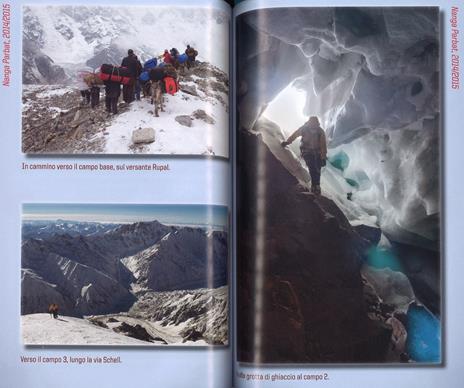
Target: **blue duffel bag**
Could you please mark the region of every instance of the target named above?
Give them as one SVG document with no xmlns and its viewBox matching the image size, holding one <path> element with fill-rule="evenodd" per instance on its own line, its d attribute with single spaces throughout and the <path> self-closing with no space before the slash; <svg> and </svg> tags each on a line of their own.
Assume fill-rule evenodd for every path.
<svg viewBox="0 0 464 388">
<path fill-rule="evenodd" d="M 183 63 L 187 62 L 188 58 L 187 54 L 184 53 L 184 54 L 179 55 L 177 58 L 177 59 L 179 63 L 179 64 L 183 64 Z"/>
<path fill-rule="evenodd" d="M 149 74 L 149 72 L 148 71 L 144 71 L 144 73 L 143 71 L 139 77 L 140 80 L 144 82 L 146 82 L 150 79 Z"/>
<path fill-rule="evenodd" d="M 158 62 L 157 59 L 158 58 L 154 58 L 150 59 L 144 63 L 144 71 L 147 71 L 151 69 L 156 67 Z"/>
</svg>

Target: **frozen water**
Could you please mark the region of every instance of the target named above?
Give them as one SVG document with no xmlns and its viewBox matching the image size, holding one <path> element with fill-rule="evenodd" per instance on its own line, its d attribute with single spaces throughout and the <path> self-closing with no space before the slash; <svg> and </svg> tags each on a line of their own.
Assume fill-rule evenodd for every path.
<svg viewBox="0 0 464 388">
<path fill-rule="evenodd" d="M 424 306 L 412 305 L 409 309 L 407 315 L 408 336 L 407 341 L 407 346 L 409 354 L 414 361 L 421 362 L 435 363 L 441 361 L 441 328 L 440 321 L 427 310 Z"/>
</svg>

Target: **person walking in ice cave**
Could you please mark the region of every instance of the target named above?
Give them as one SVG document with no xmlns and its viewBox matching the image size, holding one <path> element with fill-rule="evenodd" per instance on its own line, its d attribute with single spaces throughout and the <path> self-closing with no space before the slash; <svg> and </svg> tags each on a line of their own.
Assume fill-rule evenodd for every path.
<svg viewBox="0 0 464 388">
<path fill-rule="evenodd" d="M 284 147 L 290 145 L 296 138 L 301 137 L 300 149 L 302 157 L 305 161 L 308 167 L 311 178 L 311 192 L 317 195 L 321 194 L 320 182 L 321 168 L 326 165 L 327 149 L 325 131 L 320 127 L 319 119 L 315 116 L 311 116 L 306 123 L 299 128 L 285 141 L 280 144 Z"/>
</svg>

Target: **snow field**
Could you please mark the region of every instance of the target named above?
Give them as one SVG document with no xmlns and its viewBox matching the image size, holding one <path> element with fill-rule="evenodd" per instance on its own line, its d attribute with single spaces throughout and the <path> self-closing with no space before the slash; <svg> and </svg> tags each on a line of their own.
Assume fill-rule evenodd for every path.
<svg viewBox="0 0 464 388">
<path fill-rule="evenodd" d="M 145 145 L 142 149 L 144 154 L 181 154 L 212 155 L 228 157 L 228 115 L 224 106 L 219 103 L 206 102 L 197 97 L 190 96 L 180 91 L 174 96 L 164 95 L 165 112 L 161 112 L 159 117 L 154 117 L 154 107 L 148 99 L 136 101 L 129 106 L 129 111 L 120 113 L 105 130 L 101 135 L 105 137 L 106 142 L 105 153 L 112 154 L 136 153 L 138 148 L 133 148 L 132 138 L 132 132 L 137 129 L 150 127 L 155 130 L 155 142 Z M 202 109 L 214 118 L 216 124 L 210 124 L 198 119 L 194 119 L 191 127 L 184 126 L 175 121 L 175 117 L 181 115 L 191 115 L 196 109 Z"/>
</svg>

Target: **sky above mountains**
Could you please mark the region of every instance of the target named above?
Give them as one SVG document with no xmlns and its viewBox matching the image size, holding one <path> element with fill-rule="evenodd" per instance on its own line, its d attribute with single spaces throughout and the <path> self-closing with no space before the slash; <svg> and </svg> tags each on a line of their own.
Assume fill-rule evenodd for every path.
<svg viewBox="0 0 464 388">
<path fill-rule="evenodd" d="M 165 224 L 186 225 L 211 225 L 225 227 L 228 222 L 228 213 L 226 207 L 218 206 L 196 205 L 163 205 L 141 204 L 23 204 L 23 221 L 55 221 L 59 219 L 64 220 L 88 222 L 123 223 L 158 221 Z"/>
</svg>

